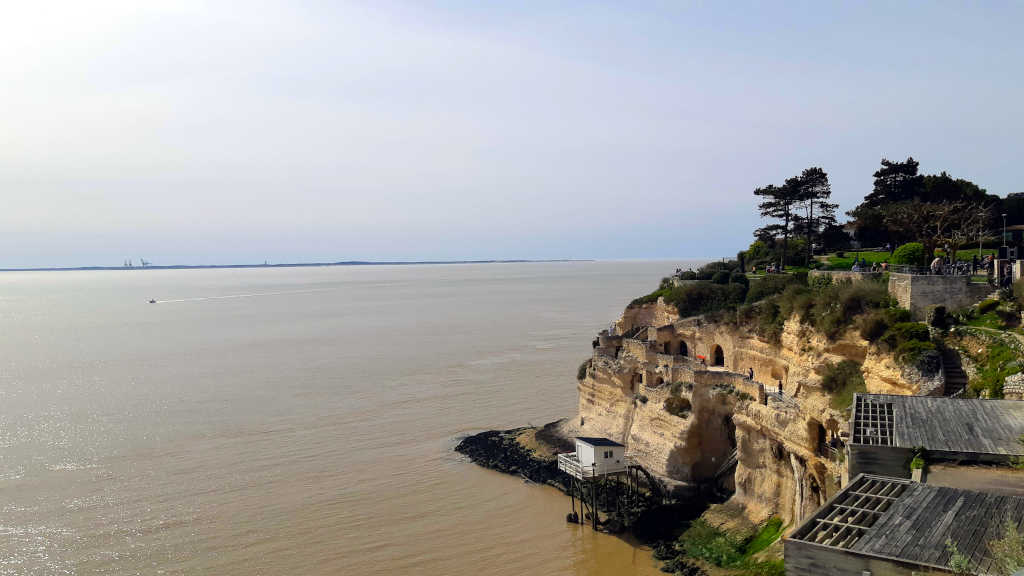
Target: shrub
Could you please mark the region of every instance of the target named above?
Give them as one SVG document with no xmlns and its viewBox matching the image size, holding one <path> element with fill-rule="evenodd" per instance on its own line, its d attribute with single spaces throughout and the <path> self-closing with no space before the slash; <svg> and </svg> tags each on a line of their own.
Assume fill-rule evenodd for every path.
<svg viewBox="0 0 1024 576">
<path fill-rule="evenodd" d="M 586 376 L 592 362 L 592 359 L 587 359 L 579 366 L 577 374 L 577 380 L 580 381 L 584 380 Z"/>
<path fill-rule="evenodd" d="M 746 303 L 754 303 L 776 294 L 783 292 L 787 286 L 794 284 L 799 284 L 799 279 L 796 275 L 781 274 L 766 276 L 754 282 L 750 283 L 749 289 L 746 295 Z"/>
<path fill-rule="evenodd" d="M 866 392 L 866 385 L 859 364 L 850 360 L 844 360 L 836 364 L 828 363 L 824 364 L 824 372 L 822 376 L 822 386 L 831 396 L 830 403 L 831 407 L 837 410 L 844 410 L 853 404 L 853 395 L 858 392 Z"/>
<path fill-rule="evenodd" d="M 813 277 L 810 281 L 810 285 L 812 289 L 819 290 L 825 289 L 833 283 L 831 275 L 821 275 Z"/>
<path fill-rule="evenodd" d="M 836 337 L 843 329 L 852 324 L 857 316 L 875 309 L 888 307 L 891 301 L 887 287 L 879 282 L 863 281 L 865 282 L 843 282 L 835 283 L 819 292 L 815 297 L 814 307 L 811 311 L 816 328 L 831 339 Z"/>
<path fill-rule="evenodd" d="M 674 288 L 664 295 L 666 302 L 676 307 L 682 317 L 692 316 L 707 313 L 732 307 L 742 302 L 746 294 L 745 286 L 738 284 L 732 284 L 722 285 L 705 282 L 700 282 Z"/>
<path fill-rule="evenodd" d="M 778 342 L 780 341 L 785 319 L 780 313 L 780 308 L 775 301 L 765 301 L 757 306 L 757 323 L 754 331 L 760 336 L 771 342 Z"/>
<path fill-rule="evenodd" d="M 1004 525 L 1003 538 L 989 542 L 988 547 L 992 554 L 995 563 L 1004 574 L 1011 574 L 1024 567 L 1024 533 L 1019 532 L 1014 522 L 1007 519 Z"/>
<path fill-rule="evenodd" d="M 729 271 L 723 270 L 714 273 L 711 280 L 714 284 L 724 285 L 729 283 L 730 275 Z"/>
<path fill-rule="evenodd" d="M 894 264 L 913 265 L 926 265 L 925 261 L 926 257 L 924 248 L 922 244 L 917 242 L 913 242 L 902 245 L 896 248 L 892 255 L 892 260 Z"/>
<path fill-rule="evenodd" d="M 822 387 L 828 392 L 833 393 L 843 389 L 851 383 L 863 382 L 863 378 L 859 364 L 851 360 L 843 360 L 836 364 L 829 362 L 825 364 L 825 371 L 822 377 Z"/>
<path fill-rule="evenodd" d="M 992 299 L 986 299 L 981 302 L 977 305 L 977 309 L 979 314 L 985 314 L 996 309 L 999 305 L 999 301 Z"/>
<path fill-rule="evenodd" d="M 691 270 L 687 270 L 680 274 L 680 280 L 698 280 L 696 272 Z"/>
<path fill-rule="evenodd" d="M 889 323 L 887 322 L 883 313 L 873 313 L 863 317 L 860 322 L 859 333 L 862 338 L 870 342 L 874 342 L 883 335 L 889 328 Z"/>
<path fill-rule="evenodd" d="M 899 361 L 905 364 L 912 364 L 924 375 L 933 375 L 937 374 L 941 366 L 940 355 L 935 346 L 932 342 L 915 341 L 902 342 L 896 350 L 896 356 Z"/>
<path fill-rule="evenodd" d="M 928 325 L 937 328 L 942 329 L 946 328 L 948 319 L 946 307 L 940 305 L 929 308 L 927 315 L 927 321 Z"/>
<path fill-rule="evenodd" d="M 930 340 L 930 335 L 927 327 L 921 323 L 911 322 L 901 322 L 892 325 L 880 341 L 886 344 L 891 351 L 897 349 L 900 345 L 910 341 L 919 341 L 926 342 Z"/>
<path fill-rule="evenodd" d="M 727 262 L 719 262 L 721 261 L 710 262 L 700 267 L 697 271 L 697 279 L 702 280 L 711 280 L 716 273 L 721 271 L 730 272 L 738 267 L 738 262 L 734 260 Z"/>
<path fill-rule="evenodd" d="M 912 318 L 910 311 L 904 308 L 892 307 L 885 310 L 884 313 L 886 320 L 890 325 L 900 323 L 910 322 Z"/>
<path fill-rule="evenodd" d="M 729 283 L 737 284 L 741 284 L 745 286 L 749 286 L 749 280 L 746 275 L 742 272 L 738 271 L 734 271 L 730 276 Z"/>
<path fill-rule="evenodd" d="M 703 560 L 717 566 L 732 566 L 741 561 L 743 556 L 741 551 L 742 541 L 718 529 L 703 520 L 699 519 L 692 523 L 680 538 L 679 542 L 681 550 L 689 557 Z"/>
<path fill-rule="evenodd" d="M 691 409 L 691 404 L 688 399 L 678 396 L 671 396 L 664 401 L 664 409 L 669 413 L 677 417 L 686 418 Z"/>
</svg>

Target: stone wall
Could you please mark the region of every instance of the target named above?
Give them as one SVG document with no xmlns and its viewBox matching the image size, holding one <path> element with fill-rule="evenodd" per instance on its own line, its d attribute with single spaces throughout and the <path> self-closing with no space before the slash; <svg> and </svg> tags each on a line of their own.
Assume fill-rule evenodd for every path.
<svg viewBox="0 0 1024 576">
<path fill-rule="evenodd" d="M 985 283 L 970 283 L 967 276 L 919 275 L 896 273 L 891 273 L 889 281 L 889 292 L 897 301 L 900 306 L 909 310 L 915 320 L 924 320 L 929 307 L 942 305 L 951 311 L 973 305 L 993 292 L 993 288 Z"/>
<path fill-rule="evenodd" d="M 809 278 L 829 277 L 834 281 L 848 281 L 857 282 L 865 280 L 876 280 L 882 277 L 882 272 L 855 272 L 848 270 L 836 270 L 832 271 L 824 270 L 810 270 L 808 273 Z"/>
</svg>

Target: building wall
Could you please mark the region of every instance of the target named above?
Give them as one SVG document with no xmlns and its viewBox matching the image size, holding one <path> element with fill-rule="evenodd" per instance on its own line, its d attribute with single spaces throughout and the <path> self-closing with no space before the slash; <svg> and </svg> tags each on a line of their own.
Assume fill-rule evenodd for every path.
<svg viewBox="0 0 1024 576">
<path fill-rule="evenodd" d="M 909 310 L 915 319 L 923 320 L 929 307 L 942 305 L 951 311 L 972 305 L 992 293 L 993 289 L 988 284 L 971 284 L 966 276 L 918 275 L 892 273 L 889 280 L 889 292 L 897 301 L 900 306 Z"/>
<path fill-rule="evenodd" d="M 940 574 L 951 573 L 947 571 L 862 556 L 797 540 L 786 539 L 784 544 L 785 572 L 787 576 L 862 576 L 867 571 L 873 576 L 912 576 L 916 574 Z"/>
<path fill-rule="evenodd" d="M 595 448 L 581 442 L 577 442 L 576 447 L 577 456 L 582 466 L 592 466 L 595 460 Z"/>
<path fill-rule="evenodd" d="M 912 451 L 908 449 L 892 447 L 851 444 L 849 448 L 849 477 L 853 478 L 862 473 L 879 475 L 900 478 L 911 478 L 909 463 L 912 458 Z"/>
</svg>

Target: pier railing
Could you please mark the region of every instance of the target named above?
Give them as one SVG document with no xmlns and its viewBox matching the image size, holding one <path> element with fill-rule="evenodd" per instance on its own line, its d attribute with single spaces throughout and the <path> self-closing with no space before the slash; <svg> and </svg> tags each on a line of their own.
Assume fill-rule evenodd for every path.
<svg viewBox="0 0 1024 576">
<path fill-rule="evenodd" d="M 625 458 L 623 462 L 619 464 L 606 464 L 602 466 L 585 466 L 579 460 L 575 452 L 558 454 L 558 469 L 578 479 L 588 479 L 627 471 L 631 463 L 629 458 Z"/>
</svg>

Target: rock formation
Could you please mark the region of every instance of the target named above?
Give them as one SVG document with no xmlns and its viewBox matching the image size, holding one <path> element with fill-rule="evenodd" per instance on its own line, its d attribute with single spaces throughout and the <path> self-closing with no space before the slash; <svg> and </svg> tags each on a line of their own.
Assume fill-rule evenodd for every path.
<svg viewBox="0 0 1024 576">
<path fill-rule="evenodd" d="M 743 506 L 751 520 L 759 521 L 775 514 L 791 525 L 813 512 L 839 489 L 844 468 L 842 445 L 848 430 L 848 411 L 831 406 L 831 396 L 820 386 L 825 365 L 849 359 L 861 364 L 868 392 L 915 394 L 935 388 L 935 381 L 913 375 L 852 330 L 831 341 L 794 318 L 786 322 L 779 344 L 763 340 L 745 326 L 696 318 L 680 318 L 673 307 L 660 301 L 627 308 L 611 330 L 600 333 L 594 343 L 594 356 L 579 384 L 578 416 L 563 423 L 563 435 L 606 436 L 627 445 L 627 455 L 650 471 L 680 486 L 714 485 L 735 490 L 733 500 Z"/>
</svg>

